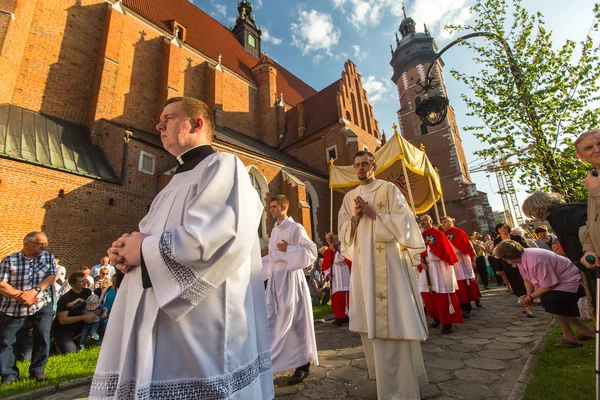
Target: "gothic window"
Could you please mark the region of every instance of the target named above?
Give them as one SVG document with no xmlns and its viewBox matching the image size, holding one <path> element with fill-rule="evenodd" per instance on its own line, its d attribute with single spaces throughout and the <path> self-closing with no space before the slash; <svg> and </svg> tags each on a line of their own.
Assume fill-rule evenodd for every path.
<svg viewBox="0 0 600 400">
<path fill-rule="evenodd" d="M 422 135 L 426 135 L 428 134 L 428 130 L 427 125 L 426 126 L 423 122 L 420 126 L 420 130 Z"/>
<path fill-rule="evenodd" d="M 356 101 L 353 93 L 351 93 L 351 101 L 352 105 L 353 117 L 352 121 L 357 125 L 358 125 L 358 117 L 357 112 Z"/>
<path fill-rule="evenodd" d="M 367 129 L 370 134 L 372 134 L 371 124 L 368 109 L 366 103 L 364 106 L 365 115 L 367 123 Z"/>
<path fill-rule="evenodd" d="M 351 116 L 349 112 L 350 111 L 346 111 L 346 118 L 348 121 L 352 121 Z"/>
<path fill-rule="evenodd" d="M 261 187 L 259 183 L 257 178 L 250 172 L 248 172 L 252 185 L 257 192 L 260 199 L 262 204 L 262 196 Z M 263 229 L 262 224 L 259 224 L 258 230 L 258 234 L 259 238 L 263 238 Z"/>
<path fill-rule="evenodd" d="M 256 39 L 253 35 L 249 34 L 248 37 L 248 43 L 251 47 L 256 48 Z"/>
</svg>

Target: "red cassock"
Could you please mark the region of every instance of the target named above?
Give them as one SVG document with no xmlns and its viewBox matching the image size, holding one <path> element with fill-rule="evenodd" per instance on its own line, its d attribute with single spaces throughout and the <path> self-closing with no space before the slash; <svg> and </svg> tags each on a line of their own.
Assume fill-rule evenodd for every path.
<svg viewBox="0 0 600 400">
<path fill-rule="evenodd" d="M 347 311 L 349 307 L 349 291 L 345 290 L 341 290 L 333 292 L 333 286 L 332 288 L 331 303 L 333 312 L 336 319 L 347 318 Z M 339 252 L 339 245 L 334 252 L 329 248 L 325 250 L 323 260 L 323 272 L 329 282 L 332 267 L 335 258 L 335 254 Z M 351 261 L 345 258 L 345 262 L 351 271 Z"/>
<path fill-rule="evenodd" d="M 455 248 L 470 258 L 471 264 L 474 263 L 475 257 L 475 253 L 468 236 L 464 230 L 454 227 L 452 227 L 444 232 L 447 238 Z M 461 303 L 467 303 L 471 301 L 477 301 L 482 297 L 477 284 L 474 278 L 470 278 L 466 279 L 457 279 L 459 289 L 457 293 Z"/>
<path fill-rule="evenodd" d="M 444 293 L 438 292 L 434 290 L 430 292 L 425 292 L 421 291 L 421 293 L 427 312 L 431 318 L 439 318 L 441 324 L 445 325 L 463 323 L 459 299 L 455 291 L 449 289 Z M 443 262 L 429 262 L 429 269 L 434 268 L 446 268 L 449 270 L 444 272 L 445 274 L 452 273 L 452 265 L 459 261 L 450 243 L 447 239 L 443 232 L 434 227 L 425 230 L 422 234 L 428 250 Z M 420 273 L 420 279 L 425 278 L 426 274 Z M 428 252 L 424 252 L 421 256 L 426 257 Z M 421 273 L 422 269 L 420 265 L 418 268 Z"/>
</svg>

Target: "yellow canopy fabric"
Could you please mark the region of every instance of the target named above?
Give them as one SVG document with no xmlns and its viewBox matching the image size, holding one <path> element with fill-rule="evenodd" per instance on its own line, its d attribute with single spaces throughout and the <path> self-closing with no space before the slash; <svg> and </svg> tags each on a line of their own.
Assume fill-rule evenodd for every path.
<svg viewBox="0 0 600 400">
<path fill-rule="evenodd" d="M 398 186 L 409 203 L 410 201 L 403 170 L 402 163 L 406 166 L 416 213 L 422 213 L 428 210 L 441 198 L 442 192 L 439 176 L 429 160 L 425 152 L 415 147 L 397 133 L 395 133 L 384 146 L 383 146 L 374 154 L 377 167 L 375 174 L 377 178 L 392 182 Z M 360 184 L 353 166 L 337 166 L 332 163 L 330 168 L 329 187 L 344 194 Z M 430 192 L 429 176 L 431 179 L 434 193 Z"/>
</svg>

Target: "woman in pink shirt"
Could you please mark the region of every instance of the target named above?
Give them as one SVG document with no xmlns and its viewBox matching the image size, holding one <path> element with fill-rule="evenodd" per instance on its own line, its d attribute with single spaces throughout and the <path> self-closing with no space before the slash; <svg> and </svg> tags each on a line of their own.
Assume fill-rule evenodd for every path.
<svg viewBox="0 0 600 400">
<path fill-rule="evenodd" d="M 553 346 L 557 348 L 569 348 L 583 346 L 580 342 L 594 339 L 594 332 L 577 318 L 579 314 L 577 303 L 580 298 L 586 296 L 581 283 L 581 279 L 578 268 L 568 259 L 546 250 L 534 248 L 524 248 L 517 242 L 510 240 L 506 240 L 498 244 L 494 252 L 495 256 L 504 260 L 509 263 L 517 265 L 525 283 L 527 294 L 521 297 L 525 306 L 530 305 L 536 297 L 540 297 L 545 311 L 551 313 L 561 328 L 564 338 Z M 570 325 L 575 327 L 579 333 L 575 335 Z"/>
</svg>

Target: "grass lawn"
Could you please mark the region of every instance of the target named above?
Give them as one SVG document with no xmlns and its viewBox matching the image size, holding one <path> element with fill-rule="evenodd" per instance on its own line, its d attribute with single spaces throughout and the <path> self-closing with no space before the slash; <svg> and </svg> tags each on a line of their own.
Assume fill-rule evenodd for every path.
<svg viewBox="0 0 600 400">
<path fill-rule="evenodd" d="M 0 398 L 8 397 L 43 387 L 48 386 L 53 386 L 63 382 L 79 378 L 90 376 L 94 373 L 99 353 L 100 348 L 96 347 L 90 347 L 78 353 L 51 356 L 48 361 L 45 372 L 50 379 L 44 383 L 37 383 L 33 380 L 25 379 L 7 386 L 0 386 Z M 322 319 L 331 314 L 331 306 L 329 302 L 327 305 L 313 307 L 313 316 L 315 320 Z M 18 362 L 17 365 L 20 371 L 20 376 L 27 377 L 28 375 L 29 362 Z"/>
<path fill-rule="evenodd" d="M 569 349 L 556 349 L 552 346 L 563 337 L 559 326 L 553 326 L 551 333 L 545 344 L 543 351 L 539 355 L 532 379 L 525 393 L 524 400 L 551 400 L 555 399 L 584 400 L 595 398 L 595 341 L 584 342 L 584 347 Z"/>
<path fill-rule="evenodd" d="M 43 387 L 48 386 L 53 386 L 63 382 L 92 375 L 95 369 L 100 349 L 99 347 L 92 347 L 77 353 L 51 356 L 48 361 L 45 371 L 46 375 L 50 378 L 47 382 L 41 383 L 37 383 L 33 380 L 25 379 L 7 386 L 0 386 L 0 398 L 8 397 Z M 20 377 L 28 377 L 29 362 L 18 362 L 17 365 L 20 371 Z"/>
<path fill-rule="evenodd" d="M 327 305 L 313 306 L 313 316 L 314 320 L 317 320 L 322 319 L 331 314 L 332 314 L 331 308 L 331 304 L 330 301 Z"/>
</svg>

